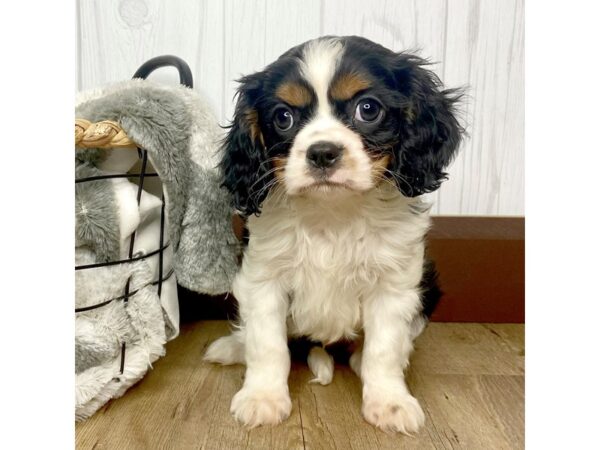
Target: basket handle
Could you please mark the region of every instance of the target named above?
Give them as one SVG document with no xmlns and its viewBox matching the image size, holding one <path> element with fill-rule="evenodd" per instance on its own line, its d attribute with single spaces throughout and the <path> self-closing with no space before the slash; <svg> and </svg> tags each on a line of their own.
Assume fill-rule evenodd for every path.
<svg viewBox="0 0 600 450">
<path fill-rule="evenodd" d="M 189 88 L 193 88 L 193 78 L 192 73 L 187 63 L 182 59 L 173 55 L 161 55 L 153 58 L 147 61 L 139 67 L 133 76 L 133 78 L 139 78 L 146 79 L 150 73 L 159 68 L 171 66 L 174 67 L 178 70 L 181 84 Z"/>
<path fill-rule="evenodd" d="M 104 121 L 93 123 L 84 119 L 75 119 L 75 144 L 78 149 L 91 148 L 129 148 L 133 149 L 137 147 L 136 143 L 129 138 L 118 123 L 111 121 Z M 192 73 L 187 63 L 182 59 L 173 55 L 162 55 L 151 59 L 147 61 L 139 67 L 132 78 L 139 78 L 146 79 L 150 73 L 159 68 L 170 66 L 174 67 L 178 70 L 181 84 L 189 88 L 193 88 L 193 78 Z"/>
</svg>

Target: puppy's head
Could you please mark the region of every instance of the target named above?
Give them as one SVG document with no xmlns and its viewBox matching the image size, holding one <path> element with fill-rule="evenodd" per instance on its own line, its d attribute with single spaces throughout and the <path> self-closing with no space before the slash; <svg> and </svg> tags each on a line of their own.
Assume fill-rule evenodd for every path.
<svg viewBox="0 0 600 450">
<path fill-rule="evenodd" d="M 322 37 L 291 49 L 262 71 L 242 78 L 233 122 L 224 143 L 223 168 L 225 185 L 233 195 L 235 208 L 247 215 L 260 212 L 260 207 L 272 186 L 280 182 L 287 195 L 327 196 L 333 192 L 358 192 L 370 190 L 386 179 L 392 181 L 405 196 L 413 197 L 437 189 L 446 176 L 444 169 L 450 162 L 458 147 L 462 130 L 454 115 L 454 106 L 459 97 L 454 90 L 441 90 L 441 83 L 435 74 L 424 68 L 426 61 L 406 53 L 395 53 L 362 37 Z"/>
</svg>

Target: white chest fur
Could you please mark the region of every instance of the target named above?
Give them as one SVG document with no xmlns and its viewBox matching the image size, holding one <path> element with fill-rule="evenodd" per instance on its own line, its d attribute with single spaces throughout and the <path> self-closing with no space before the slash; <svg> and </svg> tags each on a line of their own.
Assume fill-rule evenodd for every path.
<svg viewBox="0 0 600 450">
<path fill-rule="evenodd" d="M 301 198 L 289 199 L 276 193 L 265 201 L 262 216 L 249 218 L 250 243 L 244 257 L 244 269 L 240 274 L 249 282 L 275 278 L 289 298 L 288 319 L 288 334 L 293 335 L 304 335 L 326 343 L 355 336 L 361 325 L 361 304 L 370 296 L 376 295 L 381 289 L 398 290 L 414 288 L 420 281 L 424 248 L 423 239 L 429 224 L 427 209 L 420 200 L 404 198 L 394 189 L 382 187 L 360 195 L 334 197 L 328 194 L 327 199 Z"/>
</svg>

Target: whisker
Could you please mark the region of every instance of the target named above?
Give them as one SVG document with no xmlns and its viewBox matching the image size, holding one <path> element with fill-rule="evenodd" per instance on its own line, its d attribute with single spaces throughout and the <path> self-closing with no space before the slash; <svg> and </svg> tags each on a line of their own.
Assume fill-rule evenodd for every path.
<svg viewBox="0 0 600 450">
<path fill-rule="evenodd" d="M 385 177 L 381 174 L 376 174 L 374 178 L 374 181 L 378 181 L 383 182 L 387 184 L 395 189 L 397 188 L 397 186 L 393 181 L 386 177 Z"/>
<path fill-rule="evenodd" d="M 258 191 L 257 192 L 250 195 L 249 199 L 256 203 L 256 200 L 261 197 L 262 194 L 269 189 L 274 185 L 277 183 L 277 179 L 274 179 L 270 181 Z"/>
<path fill-rule="evenodd" d="M 269 164 L 273 162 L 279 158 L 277 157 L 272 157 L 265 160 L 260 163 L 260 167 L 265 166 L 263 165 Z"/>
<path fill-rule="evenodd" d="M 253 187 L 270 175 L 280 169 L 277 167 L 275 167 L 270 169 L 259 177 L 248 189 L 248 191 L 251 191 Z"/>
</svg>

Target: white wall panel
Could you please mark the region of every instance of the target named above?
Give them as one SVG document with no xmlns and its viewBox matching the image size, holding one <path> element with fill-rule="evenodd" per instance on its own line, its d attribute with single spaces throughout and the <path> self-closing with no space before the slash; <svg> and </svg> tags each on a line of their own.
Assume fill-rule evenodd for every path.
<svg viewBox="0 0 600 450">
<path fill-rule="evenodd" d="M 412 50 L 434 62 L 431 67 L 449 87 L 467 87 L 462 116 L 469 133 L 456 160 L 450 168 L 450 178 L 432 198 L 436 201 L 433 212 L 439 214 L 520 215 L 524 213 L 524 118 L 523 47 L 524 31 L 523 0 L 307 0 L 78 0 L 78 89 L 87 89 L 114 81 L 128 79 L 140 64 L 151 57 L 163 54 L 175 54 L 187 61 L 193 72 L 196 86 L 208 96 L 222 124 L 232 117 L 235 79 L 263 67 L 289 48 L 307 40 L 325 34 L 362 35 L 394 50 Z"/>
</svg>

